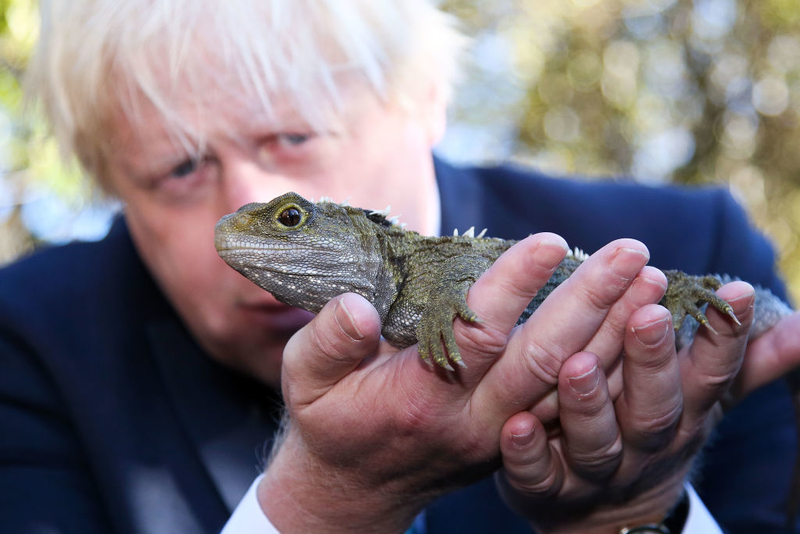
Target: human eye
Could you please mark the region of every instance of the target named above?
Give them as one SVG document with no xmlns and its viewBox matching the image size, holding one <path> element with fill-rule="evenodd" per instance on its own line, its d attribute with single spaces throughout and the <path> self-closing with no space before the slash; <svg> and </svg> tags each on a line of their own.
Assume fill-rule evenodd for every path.
<svg viewBox="0 0 800 534">
<path fill-rule="evenodd" d="M 313 134 L 297 133 L 282 133 L 275 136 L 275 141 L 278 146 L 284 148 L 299 147 L 311 141 L 313 137 Z"/>
<path fill-rule="evenodd" d="M 271 154 L 273 158 L 280 160 L 292 160 L 305 157 L 312 156 L 318 146 L 318 141 L 319 135 L 314 133 L 298 132 L 283 132 L 270 135 L 264 141 L 263 148 Z"/>
<path fill-rule="evenodd" d="M 286 129 L 268 135 L 262 138 L 259 150 L 259 158 L 262 163 L 278 169 L 282 172 L 297 175 L 314 171 L 327 162 L 333 146 L 334 135 L 330 133 L 313 131 L 309 129 Z"/>
<path fill-rule="evenodd" d="M 170 178 L 185 178 L 196 172 L 200 167 L 204 161 L 202 158 L 189 158 L 175 166 L 169 171 L 168 176 Z"/>
<path fill-rule="evenodd" d="M 208 185 L 212 183 L 216 173 L 213 158 L 200 156 L 200 157 L 189 156 L 174 163 L 165 166 L 163 170 L 154 174 L 147 182 L 147 188 L 166 201 L 187 201 L 192 198 L 196 198 L 206 190 Z"/>
<path fill-rule="evenodd" d="M 273 164 L 282 166 L 303 164 L 316 159 L 320 148 L 319 135 L 314 133 L 290 131 L 268 135 L 262 141 L 260 151 L 263 161 L 268 161 Z"/>
</svg>

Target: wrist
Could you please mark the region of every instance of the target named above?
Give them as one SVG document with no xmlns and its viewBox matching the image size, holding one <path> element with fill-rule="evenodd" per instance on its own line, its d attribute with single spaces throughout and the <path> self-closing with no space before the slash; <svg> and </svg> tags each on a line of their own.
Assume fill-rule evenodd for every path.
<svg viewBox="0 0 800 534">
<path fill-rule="evenodd" d="M 412 499 L 397 495 L 382 487 L 373 487 L 365 483 L 356 469 L 339 469 L 325 464 L 306 450 L 299 441 L 289 437 L 276 454 L 258 486 L 257 495 L 259 504 L 268 518 L 282 534 L 303 533 L 331 533 L 346 532 L 381 533 L 404 532 L 411 524 L 423 506 Z"/>
<path fill-rule="evenodd" d="M 689 515 L 690 508 L 690 499 L 687 490 L 684 489 L 678 501 L 666 515 L 662 520 L 657 523 L 648 523 L 634 524 L 622 528 L 618 534 L 682 534 Z"/>
<path fill-rule="evenodd" d="M 662 525 L 664 521 L 681 502 L 686 497 L 682 477 L 680 481 L 648 491 L 629 501 L 623 503 L 611 504 L 600 507 L 588 505 L 593 509 L 589 514 L 576 513 L 572 521 L 560 521 L 543 526 L 538 520 L 530 523 L 539 534 L 626 534 L 655 534 L 659 530 L 635 530 L 636 528 L 654 525 Z M 663 530 L 660 534 L 681 534 L 686 517 L 670 519 L 670 530 Z M 680 523 L 680 528 L 675 527 L 677 519 Z"/>
</svg>

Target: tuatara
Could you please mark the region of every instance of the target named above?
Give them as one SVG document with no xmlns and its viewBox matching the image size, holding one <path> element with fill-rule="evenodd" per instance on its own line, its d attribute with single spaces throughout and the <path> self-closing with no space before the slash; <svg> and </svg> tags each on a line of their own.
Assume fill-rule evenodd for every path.
<svg viewBox="0 0 800 534">
<path fill-rule="evenodd" d="M 229 265 L 283 302 L 316 313 L 333 297 L 346 292 L 359 293 L 374 305 L 381 318 L 383 336 L 393 345 L 402 348 L 419 342 L 420 357 L 452 371 L 451 363 L 463 365 L 453 334 L 453 322 L 457 315 L 467 321 L 478 321 L 477 315 L 466 305 L 467 291 L 472 284 L 515 241 L 473 235 L 472 229 L 461 235 L 429 237 L 404 229 L 383 212 L 367 210 L 329 201 L 313 203 L 294 193 L 287 193 L 265 204 L 251 203 L 222 218 L 216 225 L 215 244 L 219 254 Z M 669 286 L 661 303 L 672 312 L 678 347 L 690 344 L 699 325 L 708 323 L 703 310 L 709 304 L 736 320 L 729 305 L 713 292 L 731 278 L 724 276 L 694 276 L 678 271 L 665 271 Z M 791 313 L 791 308 L 766 289 L 756 288 L 755 317 L 750 332 L 753 337 L 772 327 L 782 317 Z M 577 250 L 569 254 L 519 318 L 520 323 L 526 321 L 543 300 L 581 264 L 586 255 Z M 800 401 L 800 379 L 796 371 L 789 379 L 796 407 Z M 800 493 L 797 473 L 788 515 L 793 518 Z"/>
<path fill-rule="evenodd" d="M 333 297 L 346 292 L 356 292 L 371 302 L 380 314 L 383 335 L 392 345 L 402 348 L 418 343 L 422 359 L 432 358 L 439 366 L 451 369 L 449 361 L 463 365 L 452 334 L 453 321 L 457 315 L 468 321 L 479 320 L 466 304 L 467 289 L 514 241 L 473 235 L 472 228 L 460 236 L 430 237 L 406 230 L 380 212 L 323 201 L 315 204 L 294 193 L 287 193 L 265 204 L 251 203 L 222 218 L 216 225 L 215 244 L 219 254 L 228 264 L 281 301 L 316 313 Z M 709 304 L 736 319 L 729 305 L 713 293 L 728 277 L 688 275 L 680 271 L 665 271 L 669 287 L 661 303 L 671 311 L 679 346 L 690 342 L 699 323 L 708 324 L 702 309 Z M 757 289 L 755 318 L 750 335 L 757 336 L 793 310 L 766 289 Z M 518 320 L 523 323 L 555 287 L 572 274 L 586 256 L 577 249 L 567 256 Z"/>
</svg>

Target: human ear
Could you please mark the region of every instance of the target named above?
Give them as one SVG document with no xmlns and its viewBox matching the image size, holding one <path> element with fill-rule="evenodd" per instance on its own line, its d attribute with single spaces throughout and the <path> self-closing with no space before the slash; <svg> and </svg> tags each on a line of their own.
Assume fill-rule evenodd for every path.
<svg viewBox="0 0 800 534">
<path fill-rule="evenodd" d="M 447 108 L 449 91 L 441 81 L 435 80 L 431 80 L 421 92 L 421 96 L 417 111 L 419 115 L 419 119 L 426 133 L 428 141 L 431 147 L 437 144 L 443 136 L 446 128 L 447 120 Z"/>
</svg>

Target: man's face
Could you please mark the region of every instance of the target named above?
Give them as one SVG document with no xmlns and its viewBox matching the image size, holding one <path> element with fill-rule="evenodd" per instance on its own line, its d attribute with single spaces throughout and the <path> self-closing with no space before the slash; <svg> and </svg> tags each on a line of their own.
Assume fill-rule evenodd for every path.
<svg viewBox="0 0 800 534">
<path fill-rule="evenodd" d="M 152 107 L 141 105 L 139 119 L 131 122 L 120 113 L 111 132 L 116 150 L 109 159 L 109 181 L 125 204 L 125 212 L 137 250 L 200 344 L 216 359 L 243 370 L 276 387 L 279 383 L 280 361 L 285 343 L 294 332 L 311 319 L 309 313 L 287 307 L 228 267 L 217 255 L 214 245 L 214 225 L 220 217 L 250 202 L 264 202 L 291 190 L 307 198 L 330 197 L 337 201 L 348 199 L 352 205 L 380 209 L 392 204 L 392 213 L 401 215 L 410 228 L 431 232 L 430 208 L 437 198 L 430 150 L 443 129 L 443 111 L 438 104 L 425 105 L 411 112 L 380 103 L 365 91 L 346 96 L 341 115 L 341 129 L 316 135 L 291 109 L 282 108 L 278 98 L 272 116 L 228 103 L 204 109 L 191 126 L 203 132 L 206 143 L 199 162 L 168 134 L 161 117 Z"/>
</svg>

